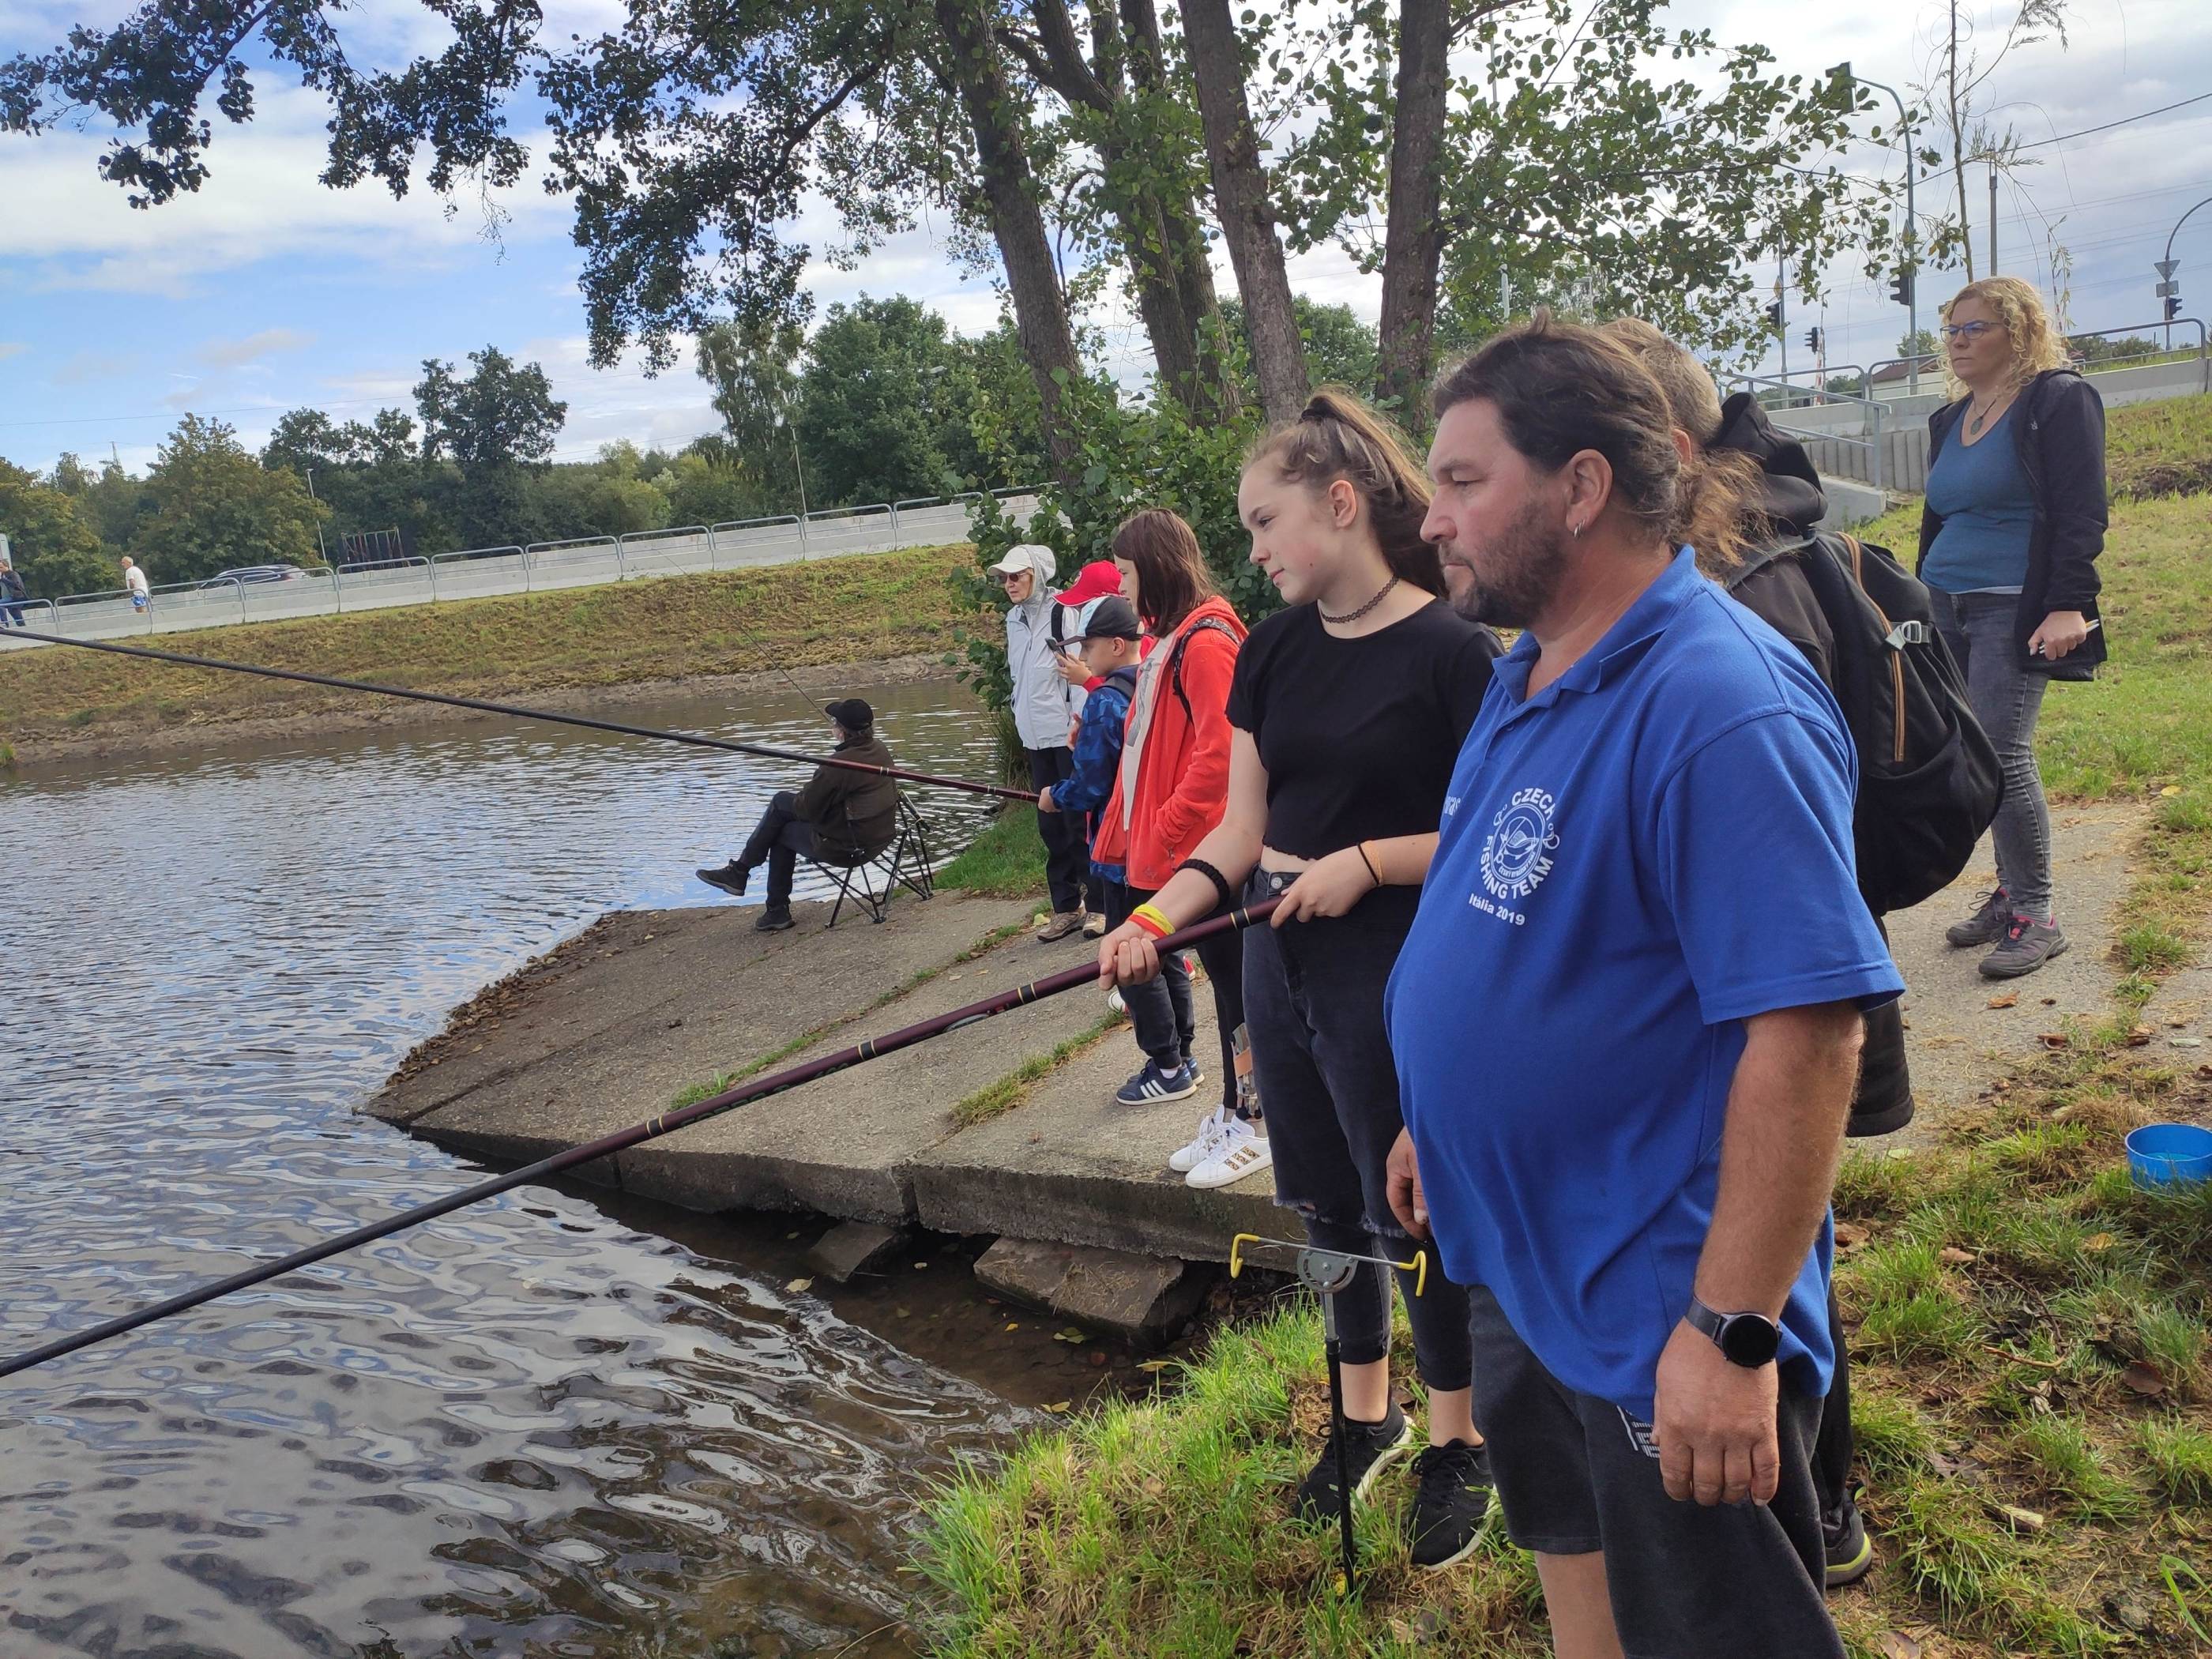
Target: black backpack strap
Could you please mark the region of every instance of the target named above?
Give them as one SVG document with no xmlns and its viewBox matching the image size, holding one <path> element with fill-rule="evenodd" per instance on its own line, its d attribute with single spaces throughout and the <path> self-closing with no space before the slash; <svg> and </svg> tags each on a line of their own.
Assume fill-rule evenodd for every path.
<svg viewBox="0 0 2212 1659">
<path fill-rule="evenodd" d="M 1802 539 L 1748 550 L 1740 556 L 1739 562 L 1727 572 L 1722 585 L 1726 591 L 1733 592 L 1753 575 L 1779 560 L 1796 554 L 1815 545 L 1818 538 L 1817 533 Z"/>
<path fill-rule="evenodd" d="M 1201 618 L 1179 637 L 1173 647 L 1167 666 L 1171 689 L 1182 707 L 1187 723 L 1195 718 L 1183 684 L 1182 672 L 1182 659 L 1192 640 L 1200 633 L 1205 631 L 1218 632 L 1236 642 L 1236 631 L 1226 621 L 1218 617 L 1208 617 Z"/>
</svg>

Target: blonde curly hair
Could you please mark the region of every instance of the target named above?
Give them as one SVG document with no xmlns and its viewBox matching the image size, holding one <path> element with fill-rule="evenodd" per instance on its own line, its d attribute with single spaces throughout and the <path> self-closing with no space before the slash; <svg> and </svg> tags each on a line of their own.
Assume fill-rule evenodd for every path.
<svg viewBox="0 0 2212 1659">
<path fill-rule="evenodd" d="M 2066 366 L 2069 360 L 2066 342 L 2055 327 L 2037 289 L 2019 277 L 1999 275 L 1969 283 L 1941 307 L 1947 324 L 1954 308 L 1962 301 L 1975 300 L 1992 312 L 2006 330 L 2012 353 L 2011 386 L 2015 391 L 2040 372 Z M 1946 380 L 1953 398 L 1966 395 L 1966 388 L 1949 374 L 1947 358 Z"/>
</svg>

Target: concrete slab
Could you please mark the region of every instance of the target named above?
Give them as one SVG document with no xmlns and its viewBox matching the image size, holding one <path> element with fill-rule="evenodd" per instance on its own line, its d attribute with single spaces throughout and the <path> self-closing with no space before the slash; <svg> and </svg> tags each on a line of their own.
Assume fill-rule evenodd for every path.
<svg viewBox="0 0 2212 1659">
<path fill-rule="evenodd" d="M 801 1209 L 891 1225 L 915 1217 L 910 1166 L 957 1129 L 950 1113 L 958 1103 L 1096 1025 L 1104 1012 L 1097 1000 L 1078 992 L 1006 1012 L 951 1041 L 927 1042 L 751 1105 L 620 1156 L 623 1188 L 692 1208 Z M 1011 939 L 978 960 L 953 966 L 876 1015 L 823 1041 L 817 1053 L 921 1020 L 1080 962 L 1088 947 L 1080 939 L 1045 946 L 1025 935 Z"/>
<path fill-rule="evenodd" d="M 802 927 L 781 935 L 755 934 L 751 910 L 732 906 L 617 914 L 463 1006 L 444 1033 L 416 1050 L 364 1110 L 441 1141 L 495 1157 L 538 1156 L 652 1115 L 684 1088 L 743 1066 L 896 994 L 921 972 L 939 968 L 1000 927 L 1025 918 L 1025 904 L 951 896 L 895 908 L 884 925 L 808 926 L 827 906 L 796 906 Z M 805 975 L 808 994 L 791 994 L 793 974 Z"/>
<path fill-rule="evenodd" d="M 1000 1238 L 975 1262 L 977 1280 L 1001 1294 L 1146 1346 L 1158 1346 L 1178 1334 L 1204 1292 L 1206 1278 L 1182 1261 L 1093 1248 Z"/>
<path fill-rule="evenodd" d="M 1127 1031 L 1119 1030 L 1040 1083 L 1024 1104 L 917 1154 L 908 1172 L 919 1220 L 936 1231 L 983 1232 L 1197 1260 L 1225 1261 L 1235 1232 L 1295 1237 L 1297 1224 L 1273 1206 L 1272 1175 L 1261 1173 L 1229 1188 L 1201 1193 L 1165 1168 L 1169 1154 L 1188 1139 L 1199 1116 L 1220 1099 L 1219 1053 L 1209 994 L 1200 985 L 1198 1053 L 1208 1075 L 1198 1096 L 1186 1101 L 1138 1109 L 1119 1105 L 1113 1094 L 1142 1059 Z"/>
</svg>

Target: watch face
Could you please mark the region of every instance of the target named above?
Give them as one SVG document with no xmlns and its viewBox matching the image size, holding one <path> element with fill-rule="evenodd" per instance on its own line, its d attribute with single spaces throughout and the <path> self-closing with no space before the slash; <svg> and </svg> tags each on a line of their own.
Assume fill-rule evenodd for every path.
<svg viewBox="0 0 2212 1659">
<path fill-rule="evenodd" d="M 1757 1315 L 1737 1315 L 1724 1321 L 1720 1345 L 1726 1358 L 1736 1364 L 1753 1369 L 1773 1361 L 1778 1350 L 1779 1334 L 1778 1326 Z"/>
</svg>

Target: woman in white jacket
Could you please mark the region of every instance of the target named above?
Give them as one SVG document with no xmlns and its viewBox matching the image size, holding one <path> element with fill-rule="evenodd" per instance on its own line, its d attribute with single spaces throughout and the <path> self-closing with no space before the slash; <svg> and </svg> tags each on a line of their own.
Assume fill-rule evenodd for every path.
<svg viewBox="0 0 2212 1659">
<path fill-rule="evenodd" d="M 1082 707 L 1085 692 L 1059 671 L 1051 628 L 1056 557 L 1049 547 L 1027 543 L 1014 546 L 991 569 L 1007 593 L 1007 658 L 1012 681 L 1012 710 L 1035 788 L 1040 792 L 1070 777 L 1073 768 L 1069 732 Z M 1039 937 L 1048 942 L 1066 938 L 1080 930 L 1086 918 L 1085 890 L 1090 882 L 1090 862 L 1083 815 L 1038 812 L 1038 831 L 1044 846 L 1053 915 Z"/>
</svg>

